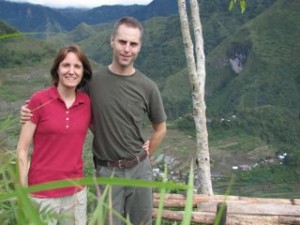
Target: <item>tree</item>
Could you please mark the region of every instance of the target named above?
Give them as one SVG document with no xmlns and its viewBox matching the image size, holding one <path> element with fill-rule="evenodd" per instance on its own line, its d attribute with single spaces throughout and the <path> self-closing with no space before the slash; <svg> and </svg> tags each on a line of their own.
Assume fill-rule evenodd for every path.
<svg viewBox="0 0 300 225">
<path fill-rule="evenodd" d="M 206 76 L 205 65 L 205 58 L 203 40 L 202 27 L 200 19 L 200 12 L 197 0 L 190 0 L 191 16 L 195 40 L 196 60 L 195 62 L 194 49 L 189 27 L 189 20 L 187 15 L 186 4 L 186 0 L 178 0 L 178 6 L 179 12 L 184 46 L 189 76 L 192 89 L 193 111 L 193 115 L 195 123 L 197 148 L 196 167 L 198 177 L 200 181 L 196 187 L 199 193 L 204 194 L 213 195 L 210 167 L 210 157 L 208 145 L 208 136 L 206 122 L 206 106 L 204 96 L 205 98 L 205 80 Z"/>
<path fill-rule="evenodd" d="M 203 40 L 202 27 L 200 17 L 200 12 L 199 5 L 197 0 L 190 0 L 191 17 L 194 36 L 195 44 L 195 54 L 193 43 L 190 32 L 189 23 L 186 6 L 186 0 L 178 0 L 178 6 L 182 33 L 187 65 L 190 81 L 192 87 L 193 115 L 195 123 L 197 148 L 196 164 L 197 174 L 200 181 L 196 187 L 199 193 L 204 194 L 213 195 L 213 191 L 211 179 L 210 162 L 210 156 L 208 144 L 208 136 L 206 120 L 205 86 L 206 73 L 205 66 L 204 42 Z M 246 4 L 245 0 L 239 0 L 242 12 L 245 12 Z M 236 4 L 237 0 L 231 0 L 229 4 L 229 11 Z"/>
</svg>

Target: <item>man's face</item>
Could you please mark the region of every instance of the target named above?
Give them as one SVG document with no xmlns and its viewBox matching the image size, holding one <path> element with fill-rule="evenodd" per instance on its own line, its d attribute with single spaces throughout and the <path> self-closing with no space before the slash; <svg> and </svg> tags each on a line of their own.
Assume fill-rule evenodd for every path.
<svg viewBox="0 0 300 225">
<path fill-rule="evenodd" d="M 129 27 L 124 24 L 123 24 L 121 25 L 120 25 L 115 35 L 111 37 L 111 45 L 113 49 L 113 57 L 114 63 L 118 64 L 118 66 L 125 67 L 132 67 L 135 59 L 136 59 L 141 48 L 141 31 L 137 28 Z"/>
</svg>

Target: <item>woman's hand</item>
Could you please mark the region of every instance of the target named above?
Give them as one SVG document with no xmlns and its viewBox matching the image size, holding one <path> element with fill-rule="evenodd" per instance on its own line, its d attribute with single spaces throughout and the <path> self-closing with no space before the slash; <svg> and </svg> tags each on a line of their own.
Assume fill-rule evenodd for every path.
<svg viewBox="0 0 300 225">
<path fill-rule="evenodd" d="M 148 157 L 149 155 L 149 151 L 150 141 L 148 140 L 143 144 L 143 148 L 147 153 Z"/>
</svg>

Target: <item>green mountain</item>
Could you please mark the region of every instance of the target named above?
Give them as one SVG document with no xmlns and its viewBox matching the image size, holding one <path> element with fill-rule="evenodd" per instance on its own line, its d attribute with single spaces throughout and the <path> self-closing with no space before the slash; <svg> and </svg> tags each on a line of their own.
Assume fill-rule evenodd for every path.
<svg viewBox="0 0 300 225">
<path fill-rule="evenodd" d="M 51 44 L 42 40 L 34 40 L 29 38 L 31 34 L 23 34 L 1 21 L 0 22 L 0 35 L 3 35 L 3 38 L 0 39 L 0 61 L 1 69 L 17 67 L 22 66 L 32 66 L 37 65 L 41 62 L 46 58 L 53 56 L 56 51 L 54 46 Z"/>
<path fill-rule="evenodd" d="M 279 0 L 267 10 L 253 19 L 247 22 L 215 48 L 208 54 L 206 63 L 207 73 L 206 86 L 207 116 L 218 123 L 221 119 L 227 121 L 231 120 L 226 126 L 241 128 L 251 134 L 260 137 L 268 143 L 272 143 L 278 151 L 284 151 L 293 154 L 294 163 L 299 163 L 299 155 L 298 150 L 300 146 L 299 136 L 300 130 L 300 61 L 297 55 L 300 49 L 299 39 L 300 35 L 300 2 Z M 232 122 L 232 115 L 236 118 L 236 122 Z M 186 88 L 187 93 L 190 88 Z"/>
<path fill-rule="evenodd" d="M 173 0 L 154 0 L 147 5 L 112 5 L 114 6 L 105 5 L 91 9 L 79 8 L 67 8 L 61 9 L 46 7 L 42 5 L 7 1 L 0 1 L 0 20 L 4 20 L 9 24 L 16 27 L 23 32 L 42 32 L 47 34 L 55 32 L 70 31 L 81 23 L 93 25 L 110 21 L 114 21 L 120 17 L 128 15 L 135 17 L 142 21 L 146 20 L 152 17 L 159 16 L 167 17 L 176 14 L 178 11 L 177 6 L 177 2 Z"/>
<path fill-rule="evenodd" d="M 273 146 L 274 151 L 286 151 L 294 155 L 294 162 L 300 159 L 297 152 L 300 146 L 299 140 L 300 88 L 300 62 L 297 54 L 300 49 L 299 42 L 300 4 L 299 0 L 260 0 L 250 1 L 245 14 L 241 14 L 237 6 L 232 12 L 228 12 L 227 4 L 220 0 L 213 1 L 201 1 L 201 15 L 205 44 L 207 72 L 206 87 L 207 115 L 209 119 L 212 139 L 217 130 L 237 130 L 262 139 L 265 143 Z M 29 36 L 7 39 L 0 39 L 0 59 L 1 67 L 0 74 L 1 102 L 5 102 L 7 106 L 2 112 L 7 114 L 14 103 L 25 101 L 34 90 L 47 85 L 48 71 L 57 48 L 72 42 L 78 43 L 94 62 L 94 69 L 99 64 L 107 65 L 111 60 L 111 52 L 109 44 L 109 39 L 112 23 L 104 23 L 92 26 L 82 23 L 69 32 L 62 32 L 54 36 L 50 36 L 45 40 L 34 40 Z M 137 61 L 136 66 L 157 82 L 162 94 L 168 116 L 170 121 L 183 117 L 185 129 L 191 129 L 194 124 L 189 122 L 192 111 L 192 100 L 189 81 L 187 74 L 179 20 L 178 15 L 167 17 L 153 17 L 143 22 L 145 29 L 143 48 Z M 6 27 L 12 33 L 16 31 L 12 28 Z M 4 26 L 0 24 L 1 35 Z"/>
<path fill-rule="evenodd" d="M 207 61 L 207 72 L 208 76 L 207 91 L 208 112 L 212 114 L 227 116 L 231 114 L 239 114 L 243 120 L 241 125 L 252 133 L 260 136 L 268 141 L 276 144 L 279 150 L 294 152 L 296 156 L 300 145 L 299 137 L 300 129 L 300 61 L 297 55 L 300 48 L 299 38 L 300 34 L 300 1 L 288 1 L 280 0 L 262 14 L 247 23 L 235 34 L 229 37 L 210 54 Z M 299 161 L 299 157 L 294 159 Z"/>
<path fill-rule="evenodd" d="M 208 101 L 211 102 L 211 110 L 226 114 L 238 110 L 242 110 L 249 107 L 258 107 L 266 105 L 271 105 L 286 108 L 298 116 L 300 107 L 300 92 L 299 73 L 300 61 L 297 55 L 300 45 L 299 41 L 300 29 L 299 23 L 300 15 L 299 11 L 300 7 L 300 1 L 278 1 L 272 7 L 262 14 L 244 25 L 237 33 L 229 37 L 210 53 L 207 60 L 207 68 L 208 80 L 207 85 Z"/>
</svg>

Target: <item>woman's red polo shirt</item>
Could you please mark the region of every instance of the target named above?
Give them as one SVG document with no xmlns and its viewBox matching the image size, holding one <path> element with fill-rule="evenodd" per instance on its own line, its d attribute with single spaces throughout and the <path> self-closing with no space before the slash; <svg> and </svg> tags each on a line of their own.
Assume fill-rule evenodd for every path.
<svg viewBox="0 0 300 225">
<path fill-rule="evenodd" d="M 29 107 L 33 113 L 32 122 L 37 125 L 34 135 L 33 142 L 33 151 L 31 157 L 31 162 L 28 177 L 29 186 L 57 180 L 63 180 L 83 177 L 83 164 L 82 155 L 84 142 L 89 126 L 91 118 L 91 108 L 89 96 L 82 92 L 77 91 L 76 95 L 76 99 L 74 103 L 70 108 L 66 108 L 65 104 L 58 92 L 55 86 L 34 93 L 29 102 Z M 77 187 L 69 187 L 65 188 L 55 189 L 33 193 L 35 197 L 59 197 L 73 194 L 81 189 Z"/>
</svg>

